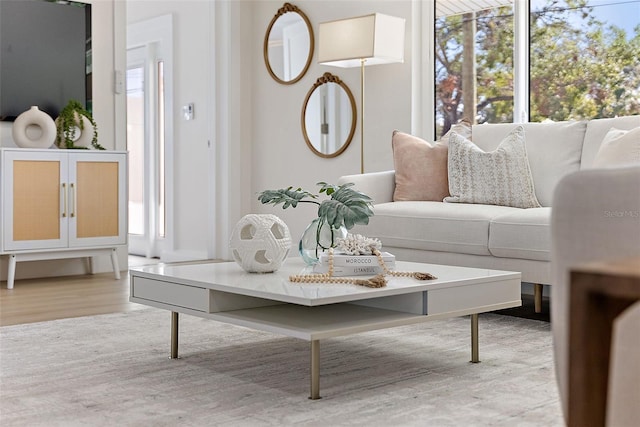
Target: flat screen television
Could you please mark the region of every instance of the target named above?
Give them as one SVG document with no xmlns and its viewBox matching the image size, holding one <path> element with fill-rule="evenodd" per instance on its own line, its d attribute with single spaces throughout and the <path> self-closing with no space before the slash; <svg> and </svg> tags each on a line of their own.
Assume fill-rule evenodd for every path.
<svg viewBox="0 0 640 427">
<path fill-rule="evenodd" d="M 0 0 L 0 120 L 13 121 L 18 115 L 35 105 L 55 119 L 64 106 L 72 99 L 78 101 L 91 111 L 92 84 L 91 75 L 91 6 L 82 2 L 35 0 Z"/>
</svg>

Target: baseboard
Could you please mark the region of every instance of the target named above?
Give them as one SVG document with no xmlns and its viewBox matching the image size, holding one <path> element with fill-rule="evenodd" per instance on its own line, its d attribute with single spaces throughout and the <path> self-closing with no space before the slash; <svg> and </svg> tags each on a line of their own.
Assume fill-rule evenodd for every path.
<svg viewBox="0 0 640 427">
<path fill-rule="evenodd" d="M 162 253 L 160 258 L 161 262 L 169 263 L 180 262 L 207 260 L 209 255 L 204 251 L 194 251 L 178 250 L 176 251 L 165 251 Z"/>
</svg>

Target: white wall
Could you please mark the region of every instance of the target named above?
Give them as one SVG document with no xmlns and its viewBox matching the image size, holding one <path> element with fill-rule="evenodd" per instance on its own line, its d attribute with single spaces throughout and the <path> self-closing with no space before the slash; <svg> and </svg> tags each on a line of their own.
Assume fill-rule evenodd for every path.
<svg viewBox="0 0 640 427">
<path fill-rule="evenodd" d="M 168 261 L 211 258 L 226 258 L 229 222 L 235 223 L 241 212 L 248 211 L 250 148 L 252 138 L 250 90 L 253 58 L 243 54 L 243 46 L 252 36 L 248 25 L 251 21 L 250 2 L 164 1 L 127 0 L 127 23 L 132 23 L 167 14 L 173 16 L 174 102 L 173 116 L 174 124 L 174 159 L 166 159 L 174 164 L 174 204 L 167 209 L 172 209 L 174 218 L 174 246 L 162 257 Z M 194 103 L 194 120 L 184 121 L 181 112 L 182 105 Z"/>
<path fill-rule="evenodd" d="M 206 194 L 210 194 L 209 165 L 209 126 L 211 114 L 209 103 L 209 92 L 211 83 L 209 66 L 212 53 L 210 43 L 210 15 L 211 3 L 204 1 L 162 1 L 128 0 L 126 6 L 128 24 L 134 23 L 165 15 L 171 15 L 173 26 L 173 111 L 166 112 L 173 115 L 174 130 L 173 134 L 174 154 L 173 158 L 167 158 L 167 162 L 173 162 L 174 174 L 174 204 L 166 207 L 173 210 L 174 220 L 174 238 L 173 247 L 168 249 L 169 253 L 163 255 L 163 259 L 173 260 L 207 258 L 207 244 L 208 234 L 206 230 L 208 211 Z M 194 120 L 186 121 L 181 113 L 182 106 L 190 103 L 194 103 Z"/>
<path fill-rule="evenodd" d="M 251 42 L 251 55 L 254 59 L 252 107 L 253 115 L 252 166 L 251 192 L 253 212 L 273 213 L 279 216 L 288 224 L 295 242 L 316 214 L 315 205 L 306 205 L 287 210 L 261 205 L 255 195 L 262 190 L 295 186 L 314 191 L 318 188 L 315 184 L 320 181 L 335 183 L 341 175 L 360 173 L 360 134 L 358 125 L 352 142 L 345 152 L 336 158 L 326 159 L 315 156 L 307 146 L 301 132 L 300 118 L 305 96 L 317 78 L 327 71 L 338 76 L 348 85 L 356 100 L 359 118 L 360 112 L 360 68 L 347 69 L 318 65 L 316 51 L 307 74 L 294 85 L 281 85 L 270 77 L 262 58 L 264 32 L 273 16 L 282 5 L 281 1 L 258 1 L 252 7 L 254 32 Z M 405 63 L 366 67 L 365 72 L 365 172 L 393 169 L 391 137 L 393 129 L 411 131 L 411 2 L 402 0 L 390 1 L 334 1 L 300 0 L 294 2 L 308 17 L 312 24 L 317 43 L 318 26 L 321 22 L 379 12 L 406 19 Z"/>
<path fill-rule="evenodd" d="M 175 253 L 195 258 L 204 253 L 209 257 L 228 258 L 227 243 L 230 230 L 243 214 L 254 212 L 274 212 L 285 220 L 296 239 L 316 214 L 314 207 L 308 205 L 287 211 L 259 204 L 256 196 L 261 190 L 292 185 L 314 190 L 318 181 L 335 182 L 339 176 L 359 172 L 359 130 L 355 135 L 351 146 L 338 158 L 326 159 L 315 156 L 306 146 L 301 132 L 300 119 L 303 100 L 315 80 L 327 71 L 337 74 L 351 88 L 359 108 L 360 90 L 360 69 L 338 69 L 316 64 L 316 53 L 306 76 L 294 85 L 281 85 L 270 77 L 263 60 L 263 42 L 267 26 L 282 5 L 282 1 L 160 1 L 128 0 L 126 21 L 130 23 L 168 13 L 174 15 L 175 105 L 175 146 L 176 202 L 173 207 L 175 218 Z M 392 169 L 391 134 L 394 129 L 411 130 L 411 63 L 410 58 L 411 4 L 409 0 L 383 1 L 338 1 L 302 0 L 294 3 L 308 15 L 316 34 L 319 22 L 379 12 L 407 18 L 405 63 L 366 68 L 366 86 L 365 171 Z M 193 101 L 196 107 L 196 119 L 188 123 L 180 118 L 180 106 Z"/>
<path fill-rule="evenodd" d="M 242 215 L 252 212 L 271 212 L 281 216 L 289 225 L 294 236 L 299 236 L 315 214 L 313 206 L 301 206 L 294 211 L 260 205 L 255 195 L 262 190 L 293 185 L 315 190 L 317 181 L 335 182 L 340 175 L 359 172 L 359 130 L 355 134 L 353 144 L 337 159 L 325 159 L 315 156 L 306 146 L 301 132 L 300 119 L 303 100 L 315 80 L 327 71 L 336 74 L 349 85 L 358 103 L 360 98 L 360 69 L 337 69 L 316 64 L 316 53 L 308 73 L 295 85 L 281 85 L 270 77 L 263 60 L 263 42 L 267 25 L 282 5 L 282 1 L 155 1 L 127 0 L 127 22 L 131 23 L 168 13 L 174 16 L 175 109 L 174 113 L 176 194 L 175 215 L 175 253 L 184 259 L 205 254 L 209 257 L 228 258 L 227 244 L 229 231 Z M 392 169 L 391 134 L 394 129 L 411 130 L 410 1 L 336 1 L 302 0 L 294 3 L 309 16 L 315 33 L 320 22 L 376 12 L 387 13 L 407 19 L 406 63 L 368 68 L 366 94 L 366 171 Z M 195 120 L 186 123 L 180 116 L 180 106 L 194 101 L 196 112 Z"/>
</svg>

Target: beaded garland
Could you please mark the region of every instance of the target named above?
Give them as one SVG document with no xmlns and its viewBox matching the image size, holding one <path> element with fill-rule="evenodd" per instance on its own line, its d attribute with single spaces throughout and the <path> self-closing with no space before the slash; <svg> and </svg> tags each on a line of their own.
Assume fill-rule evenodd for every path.
<svg viewBox="0 0 640 427">
<path fill-rule="evenodd" d="M 296 283 L 320 283 L 353 284 L 373 288 L 380 288 L 386 286 L 387 282 L 385 276 L 388 275 L 396 277 L 412 277 L 418 280 L 432 280 L 438 278 L 430 273 L 414 272 L 404 272 L 392 271 L 388 269 L 384 261 L 380 252 L 376 247 L 371 247 L 372 253 L 377 257 L 379 265 L 383 268 L 384 273 L 367 279 L 360 279 L 345 277 L 333 277 L 334 268 L 333 257 L 333 248 L 329 248 L 329 267 L 327 273 L 300 275 L 293 275 L 289 277 L 290 281 Z"/>
</svg>

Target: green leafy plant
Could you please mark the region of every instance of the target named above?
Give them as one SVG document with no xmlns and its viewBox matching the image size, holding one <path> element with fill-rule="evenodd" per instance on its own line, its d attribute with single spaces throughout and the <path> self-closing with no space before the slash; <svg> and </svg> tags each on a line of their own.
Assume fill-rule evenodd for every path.
<svg viewBox="0 0 640 427">
<path fill-rule="evenodd" d="M 70 100 L 60 113 L 56 121 L 57 134 L 55 142 L 56 146 L 60 148 L 73 149 L 87 149 L 87 147 L 79 147 L 74 144 L 74 136 L 78 127 L 82 132 L 85 127 L 82 117 L 86 117 L 93 126 L 93 136 L 90 144 L 96 149 L 101 150 L 106 149 L 98 143 L 98 134 L 97 125 L 89 112 L 76 100 Z"/>
<path fill-rule="evenodd" d="M 264 204 L 282 205 L 283 210 L 289 207 L 295 208 L 300 203 L 312 203 L 318 205 L 318 215 L 321 224 L 325 223 L 336 229 L 344 226 L 347 230 L 358 224 L 365 225 L 369 223 L 369 219 L 374 213 L 372 207 L 372 199 L 363 193 L 351 188 L 354 184 L 349 182 L 338 186 L 319 181 L 319 194 L 314 194 L 299 188 L 289 187 L 285 189 L 271 190 L 265 190 L 259 194 L 258 199 Z M 319 202 L 318 196 L 324 193 L 330 198 Z"/>
</svg>

